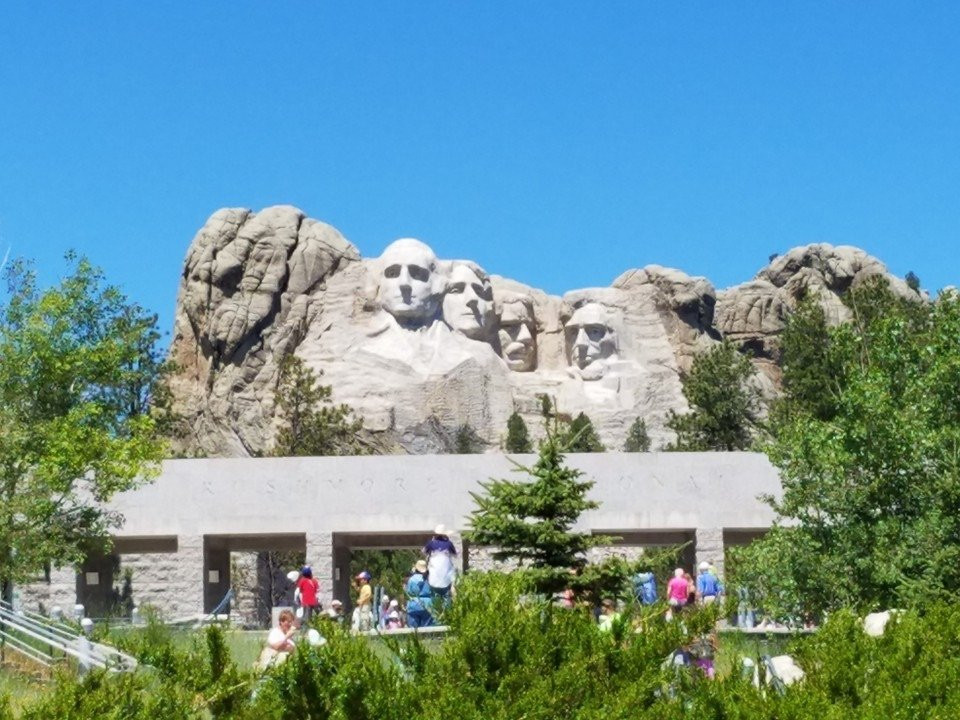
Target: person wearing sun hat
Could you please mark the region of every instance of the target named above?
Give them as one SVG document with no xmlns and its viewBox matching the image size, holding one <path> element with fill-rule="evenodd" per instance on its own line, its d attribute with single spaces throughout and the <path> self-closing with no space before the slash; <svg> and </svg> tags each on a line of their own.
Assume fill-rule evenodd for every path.
<svg viewBox="0 0 960 720">
<path fill-rule="evenodd" d="M 372 629 L 373 619 L 372 605 L 373 603 L 373 593 L 370 584 L 371 574 L 365 570 L 355 575 L 355 582 L 358 588 L 358 597 L 355 611 L 357 619 L 356 625 L 356 629 L 362 632 Z"/>
<path fill-rule="evenodd" d="M 703 560 L 698 567 L 698 574 L 696 584 L 696 593 L 698 601 L 704 605 L 714 603 L 718 596 L 722 591 L 722 587 L 709 562 Z"/>
<path fill-rule="evenodd" d="M 405 592 L 407 596 L 407 625 L 411 628 L 427 627 L 435 624 L 430 609 L 432 594 L 427 578 L 427 562 L 421 558 L 415 564 L 405 586 Z"/>
<path fill-rule="evenodd" d="M 427 578 L 434 599 L 441 598 L 441 604 L 447 604 L 451 595 L 451 588 L 456 577 L 455 559 L 458 552 L 448 536 L 446 527 L 441 524 L 436 527 L 432 538 L 424 547 L 423 552 L 426 557 L 428 572 Z M 436 609 L 436 601 L 433 608 Z"/>
</svg>

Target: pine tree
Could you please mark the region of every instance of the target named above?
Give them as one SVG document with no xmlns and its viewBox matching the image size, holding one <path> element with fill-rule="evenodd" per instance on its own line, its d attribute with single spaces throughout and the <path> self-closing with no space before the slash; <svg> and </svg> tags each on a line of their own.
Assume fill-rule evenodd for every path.
<svg viewBox="0 0 960 720">
<path fill-rule="evenodd" d="M 518 412 L 514 412 L 508 419 L 507 428 L 507 435 L 505 445 L 506 452 L 517 453 L 530 453 L 533 449 L 526 423 Z"/>
<path fill-rule="evenodd" d="M 454 440 L 454 454 L 478 454 L 482 452 L 484 443 L 473 428 L 469 424 L 465 424 L 458 427 Z"/>
<path fill-rule="evenodd" d="M 606 449 L 596 432 L 591 419 L 581 411 L 570 424 L 565 436 L 567 452 L 605 452 Z"/>
<path fill-rule="evenodd" d="M 348 405 L 331 405 L 332 390 L 330 386 L 320 385 L 318 375 L 295 355 L 286 355 L 281 362 L 276 397 L 278 412 L 283 424 L 277 435 L 272 456 L 321 456 L 363 454 L 359 439 L 362 423 L 361 419 L 352 419 L 353 412 Z"/>
<path fill-rule="evenodd" d="M 647 430 L 646 424 L 643 419 L 638 417 L 632 424 L 628 432 L 624 447 L 624 452 L 649 452 L 651 443 Z"/>
<path fill-rule="evenodd" d="M 745 450 L 752 446 L 760 409 L 760 393 L 750 383 L 753 373 L 752 363 L 727 340 L 695 358 L 690 372 L 683 380 L 683 393 L 692 409 L 686 414 L 671 413 L 666 425 L 677 434 L 676 441 L 666 448 L 670 451 L 728 451 Z"/>
<path fill-rule="evenodd" d="M 611 542 L 609 538 L 571 531 L 582 512 L 597 508 L 599 504 L 588 499 L 587 494 L 595 483 L 580 480 L 581 472 L 566 466 L 563 455 L 565 439 L 558 421 L 547 422 L 546 436 L 540 444 L 537 462 L 531 467 L 516 464 L 516 470 L 530 476 L 528 481 L 500 479 L 483 484 L 484 493 L 471 493 L 477 506 L 470 516 L 471 528 L 465 536 L 471 544 L 494 547 L 493 556 L 498 561 L 515 560 L 530 577 L 538 592 L 553 593 L 581 582 L 589 575 L 591 583 L 596 584 L 595 574 L 583 574 L 586 563 L 585 553 L 590 547 Z"/>
</svg>

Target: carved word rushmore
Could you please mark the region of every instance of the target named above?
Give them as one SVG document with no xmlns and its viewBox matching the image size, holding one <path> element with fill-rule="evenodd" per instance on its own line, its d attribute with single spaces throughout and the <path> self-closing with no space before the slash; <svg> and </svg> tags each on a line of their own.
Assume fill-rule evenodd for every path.
<svg viewBox="0 0 960 720">
<path fill-rule="evenodd" d="M 725 336 L 739 343 L 755 359 L 759 379 L 772 392 L 779 382 L 775 339 L 801 294 L 815 292 L 832 318 L 843 319 L 839 292 L 872 275 L 888 275 L 882 264 L 856 248 L 811 245 L 776 259 L 752 281 L 718 294 L 707 280 L 653 265 L 623 273 L 610 287 L 574 290 L 560 297 L 488 272 L 470 260 L 441 260 L 425 242 L 407 237 L 388 243 L 379 258 L 365 260 L 339 232 L 287 205 L 256 212 L 224 209 L 211 216 L 189 247 L 181 280 L 171 355 L 180 369 L 172 384 L 176 407 L 188 418 L 191 435 L 182 441 L 182 451 L 230 456 L 268 452 L 277 428 L 274 397 L 280 360 L 289 352 L 298 355 L 333 388 L 334 401 L 350 404 L 362 419 L 367 433 L 386 452 L 441 452 L 449 449 L 457 429 L 468 424 L 491 450 L 499 448 L 510 413 L 520 412 L 536 434 L 541 393 L 552 397 L 563 414 L 587 413 L 610 450 L 621 449 L 628 428 L 638 416 L 646 420 L 655 448 L 671 438 L 664 424 L 670 412 L 686 410 L 680 379 L 695 355 Z M 903 282 L 890 277 L 897 292 L 910 293 Z"/>
</svg>

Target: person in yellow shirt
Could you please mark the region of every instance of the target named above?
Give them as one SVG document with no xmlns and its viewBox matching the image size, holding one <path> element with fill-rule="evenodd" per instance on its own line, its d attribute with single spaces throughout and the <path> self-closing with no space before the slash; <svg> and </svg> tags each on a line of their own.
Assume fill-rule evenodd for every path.
<svg viewBox="0 0 960 720">
<path fill-rule="evenodd" d="M 358 591 L 357 603 L 355 612 L 356 616 L 355 628 L 359 631 L 367 631 L 372 629 L 373 619 L 372 607 L 373 603 L 373 593 L 370 584 L 371 575 L 368 571 L 363 571 L 355 577 L 355 581 Z"/>
</svg>

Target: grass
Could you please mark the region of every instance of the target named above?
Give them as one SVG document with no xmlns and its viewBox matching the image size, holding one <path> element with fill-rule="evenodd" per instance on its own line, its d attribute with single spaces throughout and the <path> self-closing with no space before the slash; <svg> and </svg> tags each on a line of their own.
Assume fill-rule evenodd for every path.
<svg viewBox="0 0 960 720">
<path fill-rule="evenodd" d="M 13 710 L 16 712 L 35 700 L 43 693 L 47 685 L 44 681 L 32 678 L 6 666 L 0 666 L 0 696 L 6 695 L 10 698 Z"/>
</svg>

